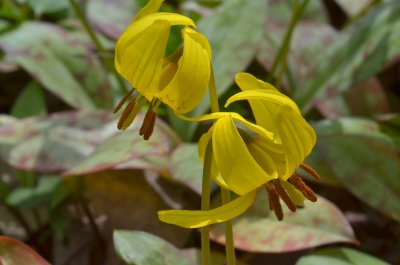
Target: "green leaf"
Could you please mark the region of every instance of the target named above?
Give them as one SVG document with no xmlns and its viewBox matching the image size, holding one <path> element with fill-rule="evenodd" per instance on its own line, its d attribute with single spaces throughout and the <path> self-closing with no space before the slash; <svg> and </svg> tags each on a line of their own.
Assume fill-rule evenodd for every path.
<svg viewBox="0 0 400 265">
<path fill-rule="evenodd" d="M 303 85 L 302 89 L 297 90 L 294 96 L 296 101 L 303 110 L 308 110 L 311 105 L 311 99 L 316 100 L 324 100 L 332 98 L 347 90 L 351 87 L 361 82 L 366 80 L 380 71 L 386 63 L 400 54 L 400 49 L 398 44 L 400 28 L 400 21 L 397 16 L 400 10 L 400 3 L 397 1 L 388 1 L 376 7 L 373 11 L 369 13 L 353 27 L 341 32 L 336 41 L 321 54 L 308 63 L 311 69 L 318 69 L 318 71 L 310 72 L 312 78 Z"/>
<path fill-rule="evenodd" d="M 314 203 L 306 201 L 303 208 L 299 208 L 295 213 L 290 212 L 284 205 L 284 219 L 279 223 L 273 213 L 269 211 L 269 206 L 268 201 L 264 192 L 260 192 L 254 205 L 244 214 L 234 219 L 233 224 L 235 247 L 243 251 L 256 252 L 278 253 L 296 251 L 311 248 L 322 245 L 341 242 L 352 243 L 356 243 L 352 229 L 350 225 L 338 208 L 330 202 L 322 197 L 318 197 L 318 201 Z M 211 228 L 211 238 L 216 241 L 222 244 L 224 241 L 224 225 L 219 224 Z"/>
<path fill-rule="evenodd" d="M 114 242 L 114 246 L 118 256 L 128 265 L 194 265 L 201 264 L 201 254 L 199 250 L 195 249 L 188 249 L 180 250 L 168 242 L 156 236 L 145 232 L 137 231 L 115 230 L 113 236 Z M 211 265 L 221 265 L 226 264 L 225 256 L 218 253 L 212 253 Z M 238 259 L 236 264 L 241 265 L 246 264 Z"/>
<path fill-rule="evenodd" d="M 189 187 L 197 193 L 201 194 L 203 167 L 199 159 L 197 149 L 197 144 L 181 144 L 173 151 L 171 159 L 171 164 L 170 168 L 171 174 L 175 180 Z"/>
<path fill-rule="evenodd" d="M 48 13 L 52 13 L 68 8 L 69 5 L 68 0 L 27 0 L 26 2 L 33 10 L 36 16 L 40 17 L 43 14 Z"/>
<path fill-rule="evenodd" d="M 94 108 L 96 106 L 109 108 L 113 104 L 111 87 L 110 87 L 107 76 L 97 57 L 90 54 L 91 50 L 91 45 L 86 36 L 78 32 L 68 32 L 57 25 L 40 22 L 27 22 L 22 24 L 16 29 L 6 34 L 0 35 L 0 48 L 4 50 L 8 59 L 16 62 L 45 88 L 75 108 L 88 109 Z"/>
<path fill-rule="evenodd" d="M 187 257 L 171 244 L 153 235 L 143 232 L 133 232 L 119 230 L 115 231 L 113 236 L 115 249 L 118 255 L 126 264 L 145 265 L 191 265 L 196 264 L 194 257 Z"/>
<path fill-rule="evenodd" d="M 268 0 L 253 1 L 241 0 L 226 1 L 220 6 L 216 10 L 213 14 L 205 17 L 198 22 L 198 30 L 206 35 L 209 39 L 212 47 L 213 55 L 213 65 L 216 82 L 218 96 L 221 96 L 234 82 L 234 78 L 235 74 L 245 70 L 252 61 L 260 45 L 262 38 L 264 23 L 266 22 L 267 6 Z M 191 114 L 196 116 L 205 113 L 210 107 L 208 95 Z M 196 123 L 184 123 L 187 128 L 186 135 L 180 135 L 185 139 L 191 139 L 198 124 Z"/>
<path fill-rule="evenodd" d="M 389 136 L 379 132 L 379 126 L 370 121 L 350 118 L 337 119 L 321 122 L 316 127 L 318 135 L 318 142 L 319 150 L 336 176 L 347 189 L 362 201 L 397 220 L 400 220 L 400 183 L 397 178 L 400 174 L 400 167 L 399 148 Z"/>
<path fill-rule="evenodd" d="M 386 262 L 369 255 L 350 248 L 327 248 L 316 251 L 309 255 L 302 257 L 295 265 L 319 265 L 323 264 L 336 265 L 390 265 Z"/>
<path fill-rule="evenodd" d="M 46 261 L 32 249 L 23 243 L 15 239 L 8 237 L 0 236 L 0 261 L 2 265 L 51 265 Z"/>
<path fill-rule="evenodd" d="M 45 100 L 43 91 L 39 84 L 34 81 L 29 83 L 19 95 L 13 106 L 11 110 L 12 115 L 19 118 L 23 118 L 33 116 L 38 116 L 43 115 L 47 113 Z"/>
<path fill-rule="evenodd" d="M 37 185 L 31 188 L 27 187 L 22 187 L 16 189 L 10 193 L 6 200 L 7 204 L 14 207 L 21 207 L 25 209 L 32 209 L 48 203 L 55 192 L 61 183 L 60 176 L 45 176 L 40 178 Z"/>
</svg>

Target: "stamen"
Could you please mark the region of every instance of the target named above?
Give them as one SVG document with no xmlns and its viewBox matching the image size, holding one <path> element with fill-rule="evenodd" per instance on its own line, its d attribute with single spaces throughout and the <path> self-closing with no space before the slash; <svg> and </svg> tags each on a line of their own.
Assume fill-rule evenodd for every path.
<svg viewBox="0 0 400 265">
<path fill-rule="evenodd" d="M 311 175 L 318 180 L 320 180 L 320 176 L 319 175 L 312 167 L 307 164 L 303 162 L 304 163 L 299 164 L 301 165 L 299 166 Z"/>
<path fill-rule="evenodd" d="M 272 208 L 276 216 L 279 221 L 283 220 L 283 213 L 282 208 L 280 203 L 278 194 L 276 192 L 273 188 L 268 187 L 268 185 L 266 185 L 266 188 L 269 195 L 268 195 L 270 199 L 270 203 L 272 206 Z"/>
<path fill-rule="evenodd" d="M 273 182 L 275 189 L 278 194 L 282 199 L 284 202 L 292 212 L 294 212 L 296 211 L 296 207 L 295 205 L 290 198 L 287 192 L 282 185 L 280 181 L 281 180 L 273 180 Z"/>
<path fill-rule="evenodd" d="M 144 140 L 148 140 L 150 137 L 152 135 L 155 124 L 156 117 L 155 113 L 152 108 L 152 106 L 150 106 L 146 114 L 143 122 L 139 132 L 139 135 L 143 136 Z"/>
<path fill-rule="evenodd" d="M 266 185 L 267 196 L 268 195 L 269 208 L 272 212 L 273 209 L 272 202 L 273 199 L 271 193 L 270 194 L 269 189 Z"/>
<path fill-rule="evenodd" d="M 121 108 L 123 105 L 132 94 L 135 90 L 132 88 L 120 101 L 113 111 L 113 113 L 117 113 Z"/>
<path fill-rule="evenodd" d="M 129 116 L 136 104 L 136 98 L 133 98 L 128 104 L 122 113 L 119 120 L 118 121 L 117 127 L 120 131 L 122 129 L 125 122 Z"/>
<path fill-rule="evenodd" d="M 317 201 L 317 197 L 316 195 L 308 185 L 298 176 L 294 174 L 288 180 L 310 201 L 315 202 Z"/>
</svg>

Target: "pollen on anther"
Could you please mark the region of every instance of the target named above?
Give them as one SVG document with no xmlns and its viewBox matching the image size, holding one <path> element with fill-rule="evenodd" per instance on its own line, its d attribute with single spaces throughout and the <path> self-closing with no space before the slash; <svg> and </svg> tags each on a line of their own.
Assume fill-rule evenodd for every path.
<svg viewBox="0 0 400 265">
<path fill-rule="evenodd" d="M 113 111 L 113 113 L 115 113 L 119 111 L 123 105 L 132 94 L 134 91 L 134 89 L 131 89 L 120 101 Z"/>
<path fill-rule="evenodd" d="M 120 131 L 122 129 L 125 122 L 129 116 L 135 106 L 136 103 L 134 99 L 130 101 L 122 113 L 119 120 L 118 121 L 117 127 Z"/>
<path fill-rule="evenodd" d="M 273 180 L 274 187 L 276 191 L 279 196 L 284 202 L 292 212 L 294 212 L 296 211 L 296 207 L 294 203 L 292 201 L 284 188 L 280 182 L 280 180 Z"/>
<path fill-rule="evenodd" d="M 154 129 L 156 117 L 155 113 L 151 107 L 150 105 L 149 109 L 146 114 L 141 127 L 139 131 L 139 135 L 143 136 L 144 140 L 148 140 L 152 134 Z"/>
<path fill-rule="evenodd" d="M 304 169 L 307 172 L 315 178 L 315 179 L 320 180 L 320 177 L 318 173 L 310 166 L 303 162 L 303 163 L 300 164 L 300 168 Z"/>
<path fill-rule="evenodd" d="M 269 188 L 267 184 L 266 187 L 270 201 L 270 205 L 271 205 L 274 212 L 276 216 L 279 221 L 283 220 L 283 213 L 282 208 L 280 203 L 278 194 L 276 192 L 273 188 Z"/>
<path fill-rule="evenodd" d="M 316 195 L 308 185 L 298 176 L 294 174 L 288 180 L 310 201 L 315 202 L 317 201 L 317 197 Z"/>
</svg>

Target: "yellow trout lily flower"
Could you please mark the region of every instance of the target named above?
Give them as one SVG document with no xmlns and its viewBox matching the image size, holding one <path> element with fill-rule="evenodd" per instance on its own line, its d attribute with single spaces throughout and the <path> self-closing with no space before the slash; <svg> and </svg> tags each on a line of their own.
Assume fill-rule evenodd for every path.
<svg viewBox="0 0 400 265">
<path fill-rule="evenodd" d="M 207 144 L 211 143 L 213 152 L 212 175 L 215 181 L 221 186 L 234 192 L 241 196 L 229 203 L 208 211 L 194 211 L 176 210 L 159 212 L 159 220 L 188 228 L 194 228 L 231 219 L 245 211 L 253 202 L 258 188 L 264 185 L 268 194 L 270 207 L 275 213 L 279 221 L 283 219 L 283 212 L 279 200 L 282 199 L 291 211 L 296 211 L 296 205 L 302 205 L 305 197 L 313 202 L 317 200 L 316 194 L 295 174 L 296 167 L 300 166 L 315 177 L 319 178 L 318 174 L 311 168 L 302 162 L 309 153 L 315 144 L 316 139 L 314 131 L 303 118 L 298 108 L 294 102 L 271 86 L 259 80 L 248 74 L 237 74 L 236 79 L 237 83 L 244 91 L 233 96 L 227 101 L 227 105 L 237 100 L 249 99 L 258 125 L 245 125 L 249 131 L 237 129 L 233 121 L 240 121 L 234 115 L 226 116 L 219 114 L 210 114 L 219 117 L 209 131 L 202 136 L 199 142 L 199 155 L 203 160 Z"/>
<path fill-rule="evenodd" d="M 211 49 L 206 37 L 194 30 L 195 24 L 191 19 L 178 14 L 158 12 L 163 0 L 152 0 L 141 10 L 133 21 L 122 34 L 116 44 L 115 51 L 115 66 L 117 71 L 134 87 L 120 102 L 114 111 L 116 112 L 127 102 L 118 124 L 118 128 L 124 130 L 129 127 L 135 117 L 142 107 L 149 101 L 150 106 L 139 133 L 147 139 L 151 136 L 155 121 L 155 111 L 161 102 L 167 105 L 176 113 L 185 113 L 194 109 L 201 100 L 208 86 L 211 68 L 210 64 L 211 56 Z M 185 26 L 182 30 L 183 46 L 166 59 L 165 54 L 171 26 Z"/>
</svg>

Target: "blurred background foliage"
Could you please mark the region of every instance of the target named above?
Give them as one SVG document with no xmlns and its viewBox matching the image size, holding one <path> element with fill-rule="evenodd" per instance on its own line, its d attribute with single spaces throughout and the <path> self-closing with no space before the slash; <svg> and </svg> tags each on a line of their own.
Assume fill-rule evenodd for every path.
<svg viewBox="0 0 400 265">
<path fill-rule="evenodd" d="M 47 264 L 37 253 L 53 264 L 129 264 L 146 265 L 169 264 L 199 264 L 199 235 L 197 230 L 186 230 L 161 223 L 157 218 L 157 210 L 175 208 L 199 209 L 202 168 L 197 156 L 196 141 L 210 124 L 193 124 L 179 120 L 161 107 L 155 131 L 149 141 L 143 141 L 138 135 L 138 123 L 124 133 L 116 131 L 116 116 L 110 110 L 129 87 L 109 69 L 113 61 L 113 47 L 117 38 L 146 0 L 0 0 L 0 235 L 0 255 L 5 265 L 26 265 Z M 268 210 L 265 194 L 260 193 L 256 205 L 234 222 L 235 244 L 238 251 L 238 264 L 294 264 L 301 265 L 324 264 L 400 264 L 400 33 L 400 2 L 396 0 L 330 0 L 310 1 L 295 26 L 289 44 L 284 51 L 284 67 L 278 68 L 274 64 L 279 54 L 298 0 L 166 0 L 162 10 L 186 14 L 198 22 L 198 30 L 208 36 L 213 48 L 213 62 L 221 106 L 238 89 L 234 84 L 234 73 L 247 71 L 278 86 L 280 90 L 295 100 L 318 134 L 317 146 L 307 160 L 323 177 L 318 183 L 308 178 L 309 183 L 320 196 L 316 204 L 307 204 L 295 213 L 287 213 L 284 221 L 278 223 Z M 216 224 L 211 231 L 214 264 L 223 264 L 223 228 Z M 180 44 L 180 33 L 178 29 L 173 31 L 168 48 L 169 53 Z M 251 119 L 248 104 L 233 104 L 234 110 Z M 208 112 L 209 102 L 206 98 L 190 115 L 198 115 Z M 97 43 L 92 41 L 83 22 L 87 22 L 95 34 Z M 72 4 L 76 4 L 87 20 L 80 21 Z M 212 199 L 216 205 L 220 198 L 216 195 Z"/>
</svg>

